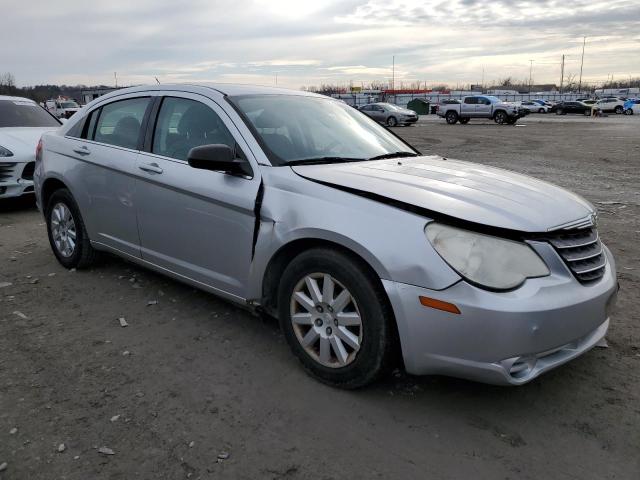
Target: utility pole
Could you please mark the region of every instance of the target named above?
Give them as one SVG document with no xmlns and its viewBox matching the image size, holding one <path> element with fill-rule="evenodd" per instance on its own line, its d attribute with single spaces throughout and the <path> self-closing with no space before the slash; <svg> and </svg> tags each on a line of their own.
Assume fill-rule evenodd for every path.
<svg viewBox="0 0 640 480">
<path fill-rule="evenodd" d="M 532 87 L 532 68 L 534 60 L 529 60 L 530 62 L 530 68 L 529 85 L 529 93 L 531 93 Z"/>
<path fill-rule="evenodd" d="M 395 90 L 395 55 L 393 55 L 392 58 L 392 90 Z M 395 98 L 395 93 L 394 96 Z"/>
<path fill-rule="evenodd" d="M 483 91 L 484 89 L 484 80 L 485 70 L 483 65 L 482 70 L 482 76 L 481 87 Z"/>
<path fill-rule="evenodd" d="M 564 72 L 565 60 L 565 56 L 563 53 L 562 57 L 561 66 L 561 71 L 560 88 L 560 92 L 562 95 L 563 86 Z"/>
<path fill-rule="evenodd" d="M 115 88 L 118 88 L 117 77 L 117 72 L 114 72 L 115 86 Z"/>
<path fill-rule="evenodd" d="M 581 92 L 581 88 L 583 69 L 584 53 L 586 40 L 586 36 L 583 36 L 583 44 L 581 62 L 580 72 L 579 85 L 579 93 Z"/>
<path fill-rule="evenodd" d="M 275 72 L 275 85 L 279 84 L 278 83 L 278 74 L 279 73 Z"/>
</svg>

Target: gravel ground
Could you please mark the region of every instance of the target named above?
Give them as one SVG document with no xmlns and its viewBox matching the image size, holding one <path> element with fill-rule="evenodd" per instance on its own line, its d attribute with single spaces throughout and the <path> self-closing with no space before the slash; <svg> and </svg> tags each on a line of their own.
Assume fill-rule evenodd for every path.
<svg viewBox="0 0 640 480">
<path fill-rule="evenodd" d="M 640 246 L 638 242 L 640 230 L 640 118 L 614 116 L 602 119 L 533 115 L 518 122 L 523 126 L 498 126 L 484 120 L 450 127 L 436 117 L 420 121 L 415 127 L 395 129 L 422 151 L 507 168 L 549 180 L 576 191 L 599 207 L 601 236 L 617 258 L 621 290 L 608 337 L 609 348 L 593 350 L 581 358 L 520 388 L 503 388 L 441 377 L 412 378 L 400 372 L 367 389 L 351 392 L 332 389 L 306 376 L 290 353 L 274 322 L 257 318 L 223 301 L 110 256 L 90 271 L 69 272 L 60 267 L 50 251 L 42 218 L 29 200 L 0 202 L 0 471 L 1 479 L 214 479 L 415 479 L 640 479 Z M 122 328 L 118 317 L 124 317 L 129 326 Z"/>
</svg>

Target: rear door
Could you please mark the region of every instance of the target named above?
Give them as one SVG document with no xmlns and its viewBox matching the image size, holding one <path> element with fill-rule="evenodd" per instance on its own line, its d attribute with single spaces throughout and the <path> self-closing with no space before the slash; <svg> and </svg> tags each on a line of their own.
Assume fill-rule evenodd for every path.
<svg viewBox="0 0 640 480">
<path fill-rule="evenodd" d="M 177 92 L 165 92 L 149 124 L 144 151 L 139 155 L 137 167 L 141 175 L 137 181 L 138 207 L 138 218 L 143 258 L 156 265 L 238 298 L 245 298 L 251 261 L 255 220 L 254 210 L 261 181 L 257 164 L 238 130 L 221 107 L 211 99 L 197 94 Z M 206 144 L 226 144 L 236 149 L 236 153 L 248 159 L 252 165 L 254 175 L 250 178 L 193 168 L 187 164 L 187 154 L 191 148 Z"/>
<path fill-rule="evenodd" d="M 467 97 L 463 99 L 460 110 L 460 115 L 463 117 L 473 117 L 477 116 L 476 111 L 476 107 L 478 103 L 478 97 Z"/>
<path fill-rule="evenodd" d="M 69 150 L 65 153 L 77 160 L 76 167 L 68 174 L 73 176 L 74 194 L 79 203 L 91 240 L 131 256 L 140 257 L 140 248 L 136 212 L 136 186 L 134 177 L 137 173 L 137 156 L 142 143 L 145 122 L 150 110 L 150 97 L 139 93 L 125 96 L 104 104 L 90 112 L 84 124 L 80 138 L 67 138 L 65 145 Z"/>
</svg>

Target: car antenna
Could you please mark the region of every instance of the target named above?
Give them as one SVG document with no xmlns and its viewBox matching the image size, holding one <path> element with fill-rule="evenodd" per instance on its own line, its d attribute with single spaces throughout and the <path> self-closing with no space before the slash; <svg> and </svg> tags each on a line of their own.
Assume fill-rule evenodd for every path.
<svg viewBox="0 0 640 480">
<path fill-rule="evenodd" d="M 160 85 L 160 82 L 157 77 L 158 76 L 154 77 L 158 85 Z"/>
</svg>

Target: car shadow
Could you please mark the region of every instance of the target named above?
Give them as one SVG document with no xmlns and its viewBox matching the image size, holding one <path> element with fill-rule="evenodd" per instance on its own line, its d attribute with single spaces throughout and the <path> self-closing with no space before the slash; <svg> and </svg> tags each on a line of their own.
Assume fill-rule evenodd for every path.
<svg viewBox="0 0 640 480">
<path fill-rule="evenodd" d="M 35 199 L 34 195 L 24 195 L 20 197 L 15 197 L 3 199 L 0 199 L 0 212 L 4 213 L 11 212 L 28 211 L 32 211 L 37 210 Z"/>
</svg>

